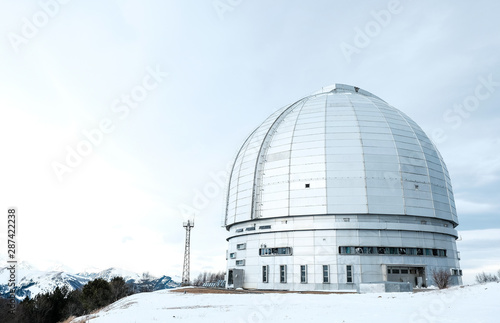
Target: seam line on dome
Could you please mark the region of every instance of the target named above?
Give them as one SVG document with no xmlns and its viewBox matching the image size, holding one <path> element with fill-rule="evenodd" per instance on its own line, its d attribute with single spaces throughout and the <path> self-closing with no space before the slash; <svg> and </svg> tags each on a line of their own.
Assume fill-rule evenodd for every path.
<svg viewBox="0 0 500 323">
<path fill-rule="evenodd" d="M 293 111 L 296 105 L 303 101 L 306 102 L 309 98 L 303 98 L 291 104 L 285 109 L 280 114 L 273 122 L 264 136 L 258 152 L 255 165 L 254 172 L 252 195 L 250 217 L 250 219 L 258 218 L 257 213 L 261 211 L 257 204 L 262 197 L 262 193 L 260 191 L 263 174 L 258 174 L 262 172 L 260 168 L 261 159 L 266 156 L 262 156 L 264 147 L 266 153 L 269 146 L 269 144 L 266 145 L 266 141 L 271 139 L 276 131 L 276 129 L 281 123 L 286 116 Z"/>
<path fill-rule="evenodd" d="M 357 123 L 358 131 L 360 135 L 360 145 L 362 157 L 363 166 L 364 178 L 364 183 L 366 202 L 366 212 L 369 213 L 368 188 L 368 183 L 367 185 L 368 180 L 366 170 L 365 152 L 363 143 L 362 134 L 359 122 L 359 118 L 356 110 L 352 101 L 350 97 L 346 96 L 346 97 L 350 104 Z M 363 96 L 365 100 L 367 96 Z"/>
<path fill-rule="evenodd" d="M 229 201 L 231 190 L 231 182 L 233 175 L 234 169 L 239 157 L 242 153 L 244 146 L 246 151 L 249 140 L 252 138 L 256 131 L 257 131 L 258 127 L 257 128 L 253 130 L 249 136 L 247 138 L 237 153 L 232 166 L 227 187 L 226 205 L 225 226 L 227 226 L 228 222 Z M 238 188 L 240 176 L 238 176 L 238 180 L 236 184 L 235 208 L 235 212 L 234 216 L 236 221 L 236 209 L 238 202 Z M 240 162 L 240 167 L 238 171 L 238 174 L 241 169 L 241 165 L 243 160 L 243 157 Z"/>
<path fill-rule="evenodd" d="M 454 227 L 458 225 L 455 221 L 453 212 L 451 208 L 451 203 L 448 187 L 448 183 L 446 177 L 445 171 L 448 171 L 444 165 L 444 161 L 437 148 L 431 140 L 419 126 L 416 130 L 420 130 L 427 138 L 433 147 L 434 150 L 440 163 L 441 168 L 441 172 L 444 178 L 446 193 L 448 200 L 447 202 L 451 217 Z M 436 207 L 432 187 L 433 186 L 430 173 L 429 171 L 429 167 L 426 154 L 412 124 L 408 122 L 407 118 L 410 118 L 400 111 L 396 109 L 401 116 L 412 130 L 417 139 L 417 141 L 421 149 L 425 159 L 427 173 L 429 177 L 431 197 L 432 197 L 434 216 L 441 219 L 443 217 L 437 216 L 436 211 Z M 439 184 L 435 186 L 440 186 Z"/>
<path fill-rule="evenodd" d="M 395 136 L 393 129 L 389 123 L 387 119 L 387 117 L 385 113 L 383 113 L 379 106 L 374 102 L 370 100 L 370 103 L 379 111 L 392 135 L 392 140 L 394 144 L 394 148 L 396 152 L 398 160 L 399 182 L 402 196 L 403 208 L 403 214 L 408 215 L 407 212 L 407 208 L 405 194 L 405 190 L 403 182 L 404 182 L 403 175 L 402 166 L 401 168 L 402 162 L 400 152 L 397 146 Z M 387 106 L 391 107 L 392 108 L 391 106 L 387 104 Z"/>
<path fill-rule="evenodd" d="M 442 157 L 439 151 L 434 143 L 430 138 L 428 138 L 431 143 L 433 146 L 438 156 L 443 172 L 445 185 L 446 187 L 446 191 L 448 199 L 448 204 L 450 209 L 450 213 L 453 221 L 454 221 L 454 226 L 455 228 L 458 224 L 458 217 L 456 213 L 456 208 L 454 200 L 454 196 L 450 196 L 450 191 L 453 195 L 452 185 L 451 184 L 451 179 L 449 175 L 449 173 L 443 158 Z M 455 209 L 455 213 L 453 213 L 452 205 L 451 202 L 453 199 L 453 204 Z"/>
<path fill-rule="evenodd" d="M 437 217 L 436 211 L 436 207 L 434 198 L 433 194 L 433 190 L 432 186 L 433 186 L 429 170 L 429 166 L 428 164 L 427 157 L 421 143 L 415 130 L 408 121 L 406 115 L 402 114 L 398 109 L 394 109 L 398 114 L 405 122 L 410 129 L 411 129 L 414 136 L 419 146 L 425 162 L 426 167 L 426 171 L 429 182 L 429 189 L 431 197 L 432 204 L 433 206 L 432 210 L 435 218 L 439 218 L 441 217 Z M 398 157 L 399 155 L 399 150 L 398 152 Z M 392 128 L 391 131 L 392 133 Z M 404 186 L 403 189 L 404 190 Z M 404 191 L 403 192 L 404 195 Z"/>
<path fill-rule="evenodd" d="M 291 215 L 290 214 L 291 200 L 291 162 L 292 158 L 291 153 L 288 162 L 288 195 L 287 212 L 287 216 Z M 292 135 L 290 145 L 290 150 L 292 153 L 292 148 L 294 141 L 295 137 L 295 133 L 297 126 L 298 121 L 300 117 L 302 111 L 305 106 L 305 104 L 309 101 L 311 96 L 307 97 L 297 114 L 292 132 Z"/>
</svg>

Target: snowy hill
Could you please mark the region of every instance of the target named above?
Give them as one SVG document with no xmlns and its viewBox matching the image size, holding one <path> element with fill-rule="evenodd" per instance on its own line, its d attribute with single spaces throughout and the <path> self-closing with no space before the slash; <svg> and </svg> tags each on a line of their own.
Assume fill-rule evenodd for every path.
<svg viewBox="0 0 500 323">
<path fill-rule="evenodd" d="M 18 264 L 16 297 L 21 300 L 27 297 L 32 298 L 38 294 L 52 291 L 57 287 L 61 288 L 65 286 L 71 291 L 80 288 L 93 279 L 100 278 L 110 281 L 114 277 L 120 276 L 133 287 L 135 291 L 151 291 L 178 287 L 180 284 L 174 281 L 168 276 L 163 276 L 159 278 L 153 277 L 143 277 L 136 273 L 116 268 L 110 268 L 96 272 L 87 271 L 76 274 L 68 273 L 57 269 L 66 269 L 63 267 L 53 268 L 48 271 L 41 271 L 36 269 L 27 263 L 22 262 Z M 7 284 L 9 275 L 8 266 L 0 267 L 0 296 L 8 297 L 8 288 Z"/>
<path fill-rule="evenodd" d="M 498 322 L 500 315 L 500 283 L 490 283 L 483 285 L 477 285 L 415 293 L 357 294 L 309 294 L 289 293 L 285 294 L 269 293 L 235 294 L 200 294 L 176 292 L 169 290 L 137 294 L 122 299 L 92 315 L 74 319 L 71 323 L 83 323 L 88 318 L 94 323 L 119 322 L 123 323 L 132 322 L 167 322 L 174 321 L 195 323 L 200 322 L 229 322 L 233 323 L 248 322 L 362 322 L 412 322 L 416 323 L 427 322 Z"/>
</svg>

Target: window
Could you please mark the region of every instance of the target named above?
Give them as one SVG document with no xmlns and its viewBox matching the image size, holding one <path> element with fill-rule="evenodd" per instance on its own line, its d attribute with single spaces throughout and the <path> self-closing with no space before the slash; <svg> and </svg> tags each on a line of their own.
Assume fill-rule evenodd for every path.
<svg viewBox="0 0 500 323">
<path fill-rule="evenodd" d="M 371 247 L 363 247 L 363 253 L 366 254 L 372 254 L 374 253 L 373 250 L 375 248 Z"/>
<path fill-rule="evenodd" d="M 310 188 L 310 184 L 308 182 L 306 185 L 305 183 L 305 188 Z"/>
<path fill-rule="evenodd" d="M 339 247 L 339 253 L 342 254 L 354 254 L 354 248 L 352 247 Z"/>
<path fill-rule="evenodd" d="M 244 259 L 242 260 L 236 260 L 236 266 L 243 266 L 245 265 L 245 261 Z"/>
<path fill-rule="evenodd" d="M 267 283 L 269 282 L 268 277 L 269 279 L 269 266 L 267 265 L 263 266 L 262 267 L 262 281 L 263 283 Z"/>
<path fill-rule="evenodd" d="M 238 233 L 243 232 L 243 228 L 239 228 L 241 229 L 238 229 L 234 232 Z"/>
<path fill-rule="evenodd" d="M 352 283 L 353 281 L 352 269 L 352 265 L 347 265 L 346 268 L 346 273 L 347 283 Z"/>
<path fill-rule="evenodd" d="M 401 269 L 401 274 L 408 274 L 409 270 L 407 269 Z"/>
<path fill-rule="evenodd" d="M 236 253 L 234 252 L 235 253 L 231 253 L 229 254 L 230 258 L 231 259 L 235 259 L 236 257 Z"/>
<path fill-rule="evenodd" d="M 397 255 L 428 256 L 443 257 L 447 257 L 447 250 L 445 249 L 416 248 L 398 247 L 393 247 L 371 246 L 366 247 L 358 246 L 339 246 L 338 249 L 339 254 L 346 255 L 370 255 L 374 254 L 385 255 Z"/>
<path fill-rule="evenodd" d="M 253 231 L 257 229 L 254 227 L 248 227 L 244 230 L 247 231 Z"/>
<path fill-rule="evenodd" d="M 287 266 L 285 265 L 280 265 L 280 283 L 286 283 L 287 281 Z"/>
<path fill-rule="evenodd" d="M 300 268 L 300 275 L 301 283 L 307 283 L 307 265 L 301 265 Z"/>
<path fill-rule="evenodd" d="M 241 243 L 243 244 L 237 244 L 237 250 L 242 250 L 246 249 L 246 243 Z"/>
<path fill-rule="evenodd" d="M 271 229 L 271 225 L 265 225 L 263 226 L 259 226 L 259 229 Z"/>
<path fill-rule="evenodd" d="M 462 275 L 462 271 L 463 270 L 459 269 L 459 275 L 462 276 L 463 274 Z"/>
<path fill-rule="evenodd" d="M 323 283 L 329 283 L 329 265 L 324 265 L 322 266 L 323 268 L 322 272 L 323 274 Z"/>
<path fill-rule="evenodd" d="M 262 256 L 274 256 L 278 255 L 281 256 L 292 255 L 292 248 L 290 247 L 281 247 L 279 248 L 260 248 L 259 251 L 259 255 Z"/>
<path fill-rule="evenodd" d="M 458 276 L 458 269 L 452 269 L 451 271 L 453 272 L 451 274 L 455 276 Z"/>
<path fill-rule="evenodd" d="M 231 270 L 229 270 L 228 275 L 228 284 L 231 285 L 233 284 L 233 271 Z"/>
</svg>

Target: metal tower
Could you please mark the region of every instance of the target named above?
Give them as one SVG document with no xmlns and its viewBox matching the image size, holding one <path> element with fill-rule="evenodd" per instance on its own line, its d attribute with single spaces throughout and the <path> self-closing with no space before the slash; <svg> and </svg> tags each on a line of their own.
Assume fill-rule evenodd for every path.
<svg viewBox="0 0 500 323">
<path fill-rule="evenodd" d="M 185 251 L 184 256 L 183 272 L 182 277 L 182 285 L 189 285 L 190 281 L 190 232 L 192 227 L 194 227 L 194 220 L 192 223 L 189 219 L 188 221 L 183 223 L 183 227 L 187 228 L 186 229 Z"/>
</svg>

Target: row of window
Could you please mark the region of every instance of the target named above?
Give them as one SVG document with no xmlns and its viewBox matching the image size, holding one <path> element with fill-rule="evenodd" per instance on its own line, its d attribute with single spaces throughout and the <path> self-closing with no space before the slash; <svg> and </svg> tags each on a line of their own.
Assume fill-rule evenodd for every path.
<svg viewBox="0 0 500 323">
<path fill-rule="evenodd" d="M 278 248 L 260 248 L 259 251 L 259 256 L 267 256 L 286 255 L 292 255 L 292 248 L 290 247 L 280 247 Z"/>
<path fill-rule="evenodd" d="M 244 231 L 255 231 L 256 229 L 255 225 L 244 229 L 242 228 L 235 230 L 236 233 L 240 233 Z M 259 226 L 259 229 L 262 230 L 271 229 L 271 225 L 262 225 L 264 226 Z"/>
<path fill-rule="evenodd" d="M 406 275 L 404 274 L 419 275 L 423 275 L 424 273 L 424 269 L 422 268 L 415 268 L 409 267 L 397 268 L 391 267 L 387 269 L 387 273 L 390 274 L 401 274 Z"/>
<path fill-rule="evenodd" d="M 371 254 L 378 255 L 382 254 L 395 255 L 407 255 L 424 256 L 428 256 L 447 257 L 446 249 L 417 248 L 397 247 L 367 247 L 339 246 L 339 254 L 366 254 L 370 255 Z"/>
<path fill-rule="evenodd" d="M 330 283 L 330 265 L 322 265 L 322 279 L 323 283 Z M 280 283 L 287 283 L 287 265 L 280 265 L 279 267 L 280 279 Z M 300 283 L 307 283 L 307 265 L 300 265 Z M 262 268 L 262 283 L 269 283 L 269 265 L 263 265 Z M 353 283 L 353 274 L 352 265 L 346 265 L 346 279 L 347 283 Z"/>
<path fill-rule="evenodd" d="M 262 256 L 266 256 L 287 255 L 292 255 L 292 248 L 290 247 L 283 247 L 279 248 L 260 248 L 259 251 L 259 255 Z M 231 252 L 233 253 L 229 253 L 229 258 L 232 259 L 236 259 L 236 252 Z M 244 246 L 237 245 L 237 249 L 239 250 L 243 250 Z"/>
<path fill-rule="evenodd" d="M 362 254 L 371 255 L 369 254 L 378 255 L 382 254 L 393 255 L 404 255 L 427 256 L 447 257 L 447 251 L 444 249 L 418 248 L 398 247 L 369 247 L 339 246 L 339 254 L 347 255 Z M 293 255 L 291 247 L 265 248 L 259 248 L 259 256 Z M 237 250 L 246 250 L 246 242 L 241 244 L 237 244 Z M 236 253 L 230 253 L 230 259 L 236 259 Z"/>
</svg>

